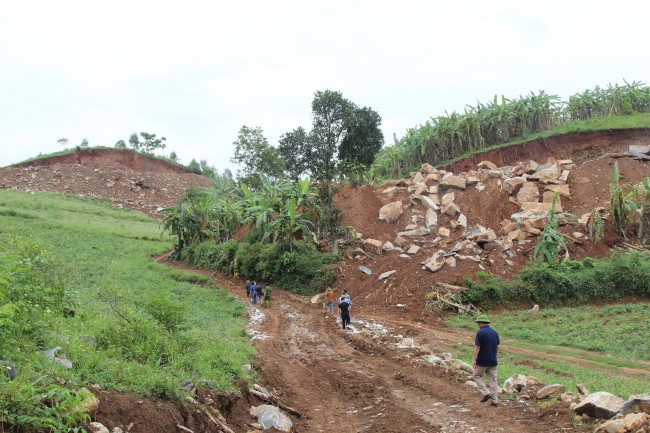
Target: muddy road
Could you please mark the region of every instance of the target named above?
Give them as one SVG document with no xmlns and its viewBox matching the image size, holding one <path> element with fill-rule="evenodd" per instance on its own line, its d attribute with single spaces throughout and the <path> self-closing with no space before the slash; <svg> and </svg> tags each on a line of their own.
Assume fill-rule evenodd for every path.
<svg viewBox="0 0 650 433">
<path fill-rule="evenodd" d="M 301 412 L 302 417 L 293 417 L 295 432 L 415 432 L 586 432 L 594 427 L 574 427 L 567 404 L 562 403 L 542 409 L 533 401 L 505 401 L 497 408 L 479 402 L 481 394 L 466 383 L 468 374 L 433 365 L 423 359 L 424 352 L 421 348 L 409 347 L 410 339 L 430 342 L 426 347 L 443 347 L 451 341 L 473 338 L 469 332 L 453 330 L 444 331 L 419 324 L 412 324 L 379 314 L 357 313 L 354 304 L 351 311 L 352 321 L 350 329 L 343 330 L 337 315 L 327 313 L 320 303 L 312 304 L 310 299 L 274 289 L 272 307 L 249 306 L 249 314 L 252 319 L 249 327 L 258 351 L 255 368 L 261 373 L 262 384 L 285 403 Z M 243 285 L 214 275 L 215 283 L 230 290 L 235 296 L 245 299 Z"/>
</svg>

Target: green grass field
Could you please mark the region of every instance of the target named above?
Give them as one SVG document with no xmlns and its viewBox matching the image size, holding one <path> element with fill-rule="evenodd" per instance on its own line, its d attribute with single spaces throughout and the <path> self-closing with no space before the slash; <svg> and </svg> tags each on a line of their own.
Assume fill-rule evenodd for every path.
<svg viewBox="0 0 650 433">
<path fill-rule="evenodd" d="M 0 191 L 0 255 L 1 261 L 0 286 L 10 291 L 17 278 L 7 265 L 25 245 L 43 252 L 49 275 L 64 277 L 68 296 L 73 302 L 74 317 L 43 313 L 47 320 L 45 332 L 36 335 L 14 325 L 13 344 L 0 344 L 0 359 L 8 359 L 17 364 L 20 373 L 17 381 L 29 382 L 47 374 L 46 382 L 78 386 L 96 384 L 106 389 L 128 390 L 139 394 L 172 398 L 180 396 L 179 383 L 184 378 L 221 390 L 231 388 L 235 379 L 253 380 L 241 367 L 250 363 L 255 352 L 245 330 L 245 306 L 222 289 L 216 288 L 209 279 L 155 263 L 153 258 L 172 248 L 170 238 L 162 237 L 159 222 L 143 214 L 112 208 L 110 204 L 88 199 L 46 193 L 30 194 L 14 191 Z M 59 345 L 75 368 L 65 369 L 48 360 L 39 352 Z"/>
<path fill-rule="evenodd" d="M 504 313 L 492 316 L 492 325 L 500 334 L 503 346 L 500 357 L 500 381 L 504 380 L 515 374 L 533 375 L 545 383 L 561 383 L 569 390 L 575 392 L 577 383 L 584 383 L 590 391 L 607 391 L 625 398 L 633 394 L 649 393 L 650 387 L 650 303 L 629 303 L 603 306 L 585 306 L 573 308 L 542 309 L 536 318 L 525 312 Z M 447 318 L 446 323 L 450 326 L 474 330 L 478 329 L 470 317 L 460 315 Z M 472 342 L 454 348 L 464 360 L 471 361 Z"/>
</svg>

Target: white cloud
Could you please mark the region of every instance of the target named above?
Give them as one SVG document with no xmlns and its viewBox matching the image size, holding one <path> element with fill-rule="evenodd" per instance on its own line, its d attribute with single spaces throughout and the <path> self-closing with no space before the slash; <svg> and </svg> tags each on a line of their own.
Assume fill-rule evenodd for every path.
<svg viewBox="0 0 650 433">
<path fill-rule="evenodd" d="M 316 90 L 338 90 L 357 104 L 373 107 L 382 116 L 386 141 L 427 119 L 485 101 L 497 94 L 513 97 L 542 89 L 564 97 L 599 84 L 622 83 L 622 79 L 645 81 L 650 64 L 644 22 L 650 7 L 645 1 L 543 2 L 499 1 L 330 1 L 326 2 L 276 1 L 120 1 L 108 2 L 44 1 L 0 2 L 0 52 L 4 61 L 0 73 L 0 166 L 61 149 L 55 140 L 66 136 L 72 145 L 87 137 L 91 145 L 110 145 L 136 131 L 149 131 L 168 138 L 168 152 L 174 149 L 184 162 L 204 159 L 221 170 L 229 166 L 233 142 L 241 125 L 261 126 L 271 143 L 297 126 L 309 127 L 311 98 Z"/>
</svg>

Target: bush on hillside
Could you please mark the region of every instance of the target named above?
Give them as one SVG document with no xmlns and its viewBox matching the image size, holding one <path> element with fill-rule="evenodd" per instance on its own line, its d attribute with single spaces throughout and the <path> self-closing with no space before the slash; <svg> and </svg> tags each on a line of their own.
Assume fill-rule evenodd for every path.
<svg viewBox="0 0 650 433">
<path fill-rule="evenodd" d="M 643 253 L 615 253 L 604 259 L 587 258 L 581 261 L 568 260 L 561 262 L 546 263 L 539 261 L 532 262 L 521 271 L 513 283 L 503 282 L 483 272 L 478 272 L 475 280 L 465 276 L 466 291 L 461 294 L 461 302 L 470 303 L 482 308 L 488 308 L 502 303 L 509 304 L 538 304 L 548 306 L 563 306 L 584 304 L 593 301 L 612 301 L 628 296 L 650 297 L 650 255 Z"/>
<path fill-rule="evenodd" d="M 274 286 L 279 286 L 296 293 L 305 294 L 315 294 L 334 281 L 335 275 L 333 270 L 324 268 L 324 265 L 336 262 L 338 258 L 332 254 L 318 252 L 314 246 L 304 243 L 296 243 L 292 252 L 281 244 L 241 243 L 231 240 L 224 243 L 218 243 L 207 241 L 183 249 L 182 259 L 197 265 L 231 275 L 235 274 L 243 277 Z"/>
</svg>

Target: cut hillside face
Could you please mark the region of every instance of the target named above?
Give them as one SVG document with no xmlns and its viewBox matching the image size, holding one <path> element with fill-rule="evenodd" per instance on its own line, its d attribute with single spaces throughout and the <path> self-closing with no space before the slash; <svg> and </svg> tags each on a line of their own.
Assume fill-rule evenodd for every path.
<svg viewBox="0 0 650 433">
<path fill-rule="evenodd" d="M 73 154 L 38 160 L 20 165 L 0 168 L 0 188 L 21 190 L 26 192 L 39 191 L 48 191 L 71 194 L 110 201 L 116 206 L 150 214 L 157 217 L 159 209 L 176 205 L 183 196 L 186 189 L 193 187 L 207 187 L 211 184 L 207 177 L 188 172 L 175 165 L 126 150 L 104 150 L 88 149 Z M 144 171 L 146 159 L 146 175 Z"/>
<path fill-rule="evenodd" d="M 538 236 L 544 228 L 554 198 L 557 193 L 555 210 L 575 216 L 574 222 L 563 225 L 559 229 L 567 235 L 568 256 L 573 259 L 607 256 L 612 245 L 623 240 L 609 231 L 604 242 L 595 245 L 586 237 L 586 218 L 596 207 L 609 208 L 609 180 L 614 161 L 608 151 L 620 156 L 624 146 L 639 146 L 650 141 L 646 135 L 632 139 L 626 131 L 618 138 L 608 132 L 610 148 L 599 136 L 595 145 L 585 143 L 559 144 L 561 158 L 547 155 L 537 160 L 516 160 L 520 147 L 501 148 L 498 161 L 511 161 L 509 165 L 501 166 L 490 160 L 480 160 L 469 170 L 456 173 L 425 164 L 410 176 L 376 190 L 370 187 L 342 189 L 337 203 L 343 211 L 344 223 L 363 234 L 363 240 L 382 245 L 390 242 L 393 247 L 376 254 L 348 257 L 337 286 L 351 290 L 365 300 L 359 308 L 396 310 L 398 304 L 415 314 L 422 309 L 427 288 L 439 282 L 462 285 L 464 276 L 475 277 L 477 272 L 484 271 L 502 279 L 510 279 L 530 261 Z M 621 157 L 618 162 L 623 182 L 637 182 L 648 176 L 650 163 Z M 395 208 L 401 202 L 402 213 L 391 223 L 379 219 L 379 209 L 390 202 Z M 575 145 L 580 153 L 581 163 L 577 164 L 571 157 L 570 148 Z M 388 279 L 379 282 L 375 276 L 390 271 L 397 271 Z M 360 264 L 372 270 L 372 276 L 357 271 Z M 591 149 L 595 159 L 584 160 L 585 149 Z M 468 168 L 467 161 L 453 167 Z"/>
</svg>

